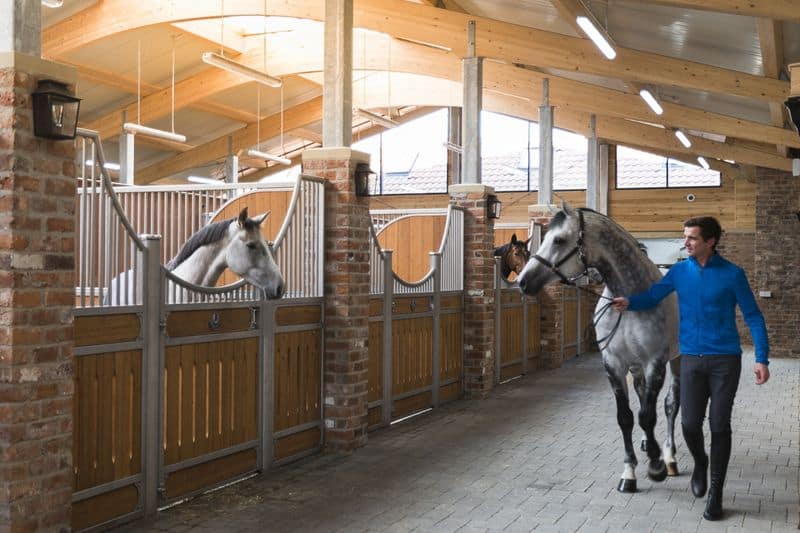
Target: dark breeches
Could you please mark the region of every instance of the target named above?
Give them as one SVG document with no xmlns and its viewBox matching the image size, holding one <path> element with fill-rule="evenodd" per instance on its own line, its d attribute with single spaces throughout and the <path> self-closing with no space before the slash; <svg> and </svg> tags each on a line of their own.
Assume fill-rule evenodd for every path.
<svg viewBox="0 0 800 533">
<path fill-rule="evenodd" d="M 741 357 L 737 355 L 715 355 L 703 356 L 681 355 L 680 402 L 683 426 L 693 432 L 701 432 L 707 404 L 710 398 L 709 421 L 711 432 L 731 432 L 730 422 L 733 404 L 741 373 Z"/>
</svg>

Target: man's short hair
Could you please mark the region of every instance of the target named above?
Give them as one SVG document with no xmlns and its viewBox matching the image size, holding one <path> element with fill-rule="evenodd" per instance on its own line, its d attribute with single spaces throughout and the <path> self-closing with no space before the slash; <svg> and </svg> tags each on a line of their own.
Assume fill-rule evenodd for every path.
<svg viewBox="0 0 800 533">
<path fill-rule="evenodd" d="M 692 217 L 684 222 L 684 227 L 699 227 L 702 238 L 707 241 L 711 238 L 715 238 L 715 243 L 713 247 L 715 249 L 720 240 L 722 231 L 720 223 L 715 217 L 709 216 Z"/>
</svg>

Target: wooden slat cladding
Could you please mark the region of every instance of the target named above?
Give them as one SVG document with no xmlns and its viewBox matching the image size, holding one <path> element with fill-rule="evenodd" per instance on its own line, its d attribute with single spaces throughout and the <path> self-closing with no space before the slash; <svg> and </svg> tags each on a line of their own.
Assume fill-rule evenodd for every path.
<svg viewBox="0 0 800 533">
<path fill-rule="evenodd" d="M 462 389 L 462 383 L 460 379 L 459 381 L 440 387 L 440 402 L 446 402 L 458 399 L 461 397 Z"/>
<path fill-rule="evenodd" d="M 432 396 L 430 390 L 407 398 L 396 400 L 393 404 L 392 419 L 398 419 L 412 414 L 430 407 L 432 403 Z"/>
<path fill-rule="evenodd" d="M 515 288 L 513 289 L 508 289 L 501 291 L 501 300 L 504 305 L 522 304 L 522 295 L 519 289 Z"/>
<path fill-rule="evenodd" d="M 528 353 L 529 361 L 538 361 L 541 350 L 541 308 L 539 303 L 528 304 Z M 529 371 L 538 368 L 539 364 L 529 365 Z"/>
<path fill-rule="evenodd" d="M 427 313 L 431 311 L 431 296 L 427 295 L 419 295 L 421 296 L 407 297 L 398 297 L 393 300 L 393 314 L 400 315 L 419 313 Z"/>
<path fill-rule="evenodd" d="M 463 306 L 463 296 L 459 294 L 455 295 L 442 296 L 440 300 L 442 310 L 455 309 L 461 309 Z"/>
<path fill-rule="evenodd" d="M 75 357 L 75 393 L 73 399 L 73 485 L 75 492 L 141 473 L 141 379 L 142 352 L 137 350 Z"/>
<path fill-rule="evenodd" d="M 501 228 L 495 227 L 494 234 L 494 246 L 498 247 L 510 242 L 513 234 L 517 239 L 523 241 L 528 239 L 528 227 L 521 221 L 520 227 L 510 228 Z"/>
<path fill-rule="evenodd" d="M 393 396 L 430 386 L 432 382 L 432 317 L 393 320 L 392 324 L 393 354 Z"/>
<path fill-rule="evenodd" d="M 164 390 L 165 399 L 164 436 L 164 461 L 166 465 L 173 464 L 255 439 L 257 434 L 257 388 L 259 340 L 254 338 L 213 342 L 166 347 L 165 359 Z"/>
<path fill-rule="evenodd" d="M 392 266 L 394 273 L 406 282 L 416 282 L 423 278 L 430 269 L 430 259 L 427 252 L 437 251 L 441 245 L 446 221 L 446 215 L 417 215 L 400 218 L 386 225 L 377 235 L 378 241 L 382 249 L 393 249 Z"/>
<path fill-rule="evenodd" d="M 203 489 L 210 488 L 221 483 L 253 471 L 257 468 L 257 454 L 255 449 L 250 449 L 175 472 L 170 473 L 165 480 L 166 498 L 170 500 L 184 496 Z"/>
<path fill-rule="evenodd" d="M 274 456 L 275 460 L 280 460 L 307 451 L 320 447 L 321 441 L 320 428 L 316 427 L 310 429 L 289 435 L 276 440 L 274 448 Z"/>
<path fill-rule="evenodd" d="M 276 311 L 275 321 L 277 326 L 287 326 L 312 324 L 317 324 L 321 323 L 321 309 L 320 305 L 307 305 L 303 306 L 287 306 L 279 307 Z"/>
<path fill-rule="evenodd" d="M 168 316 L 166 330 L 168 336 L 174 338 L 179 337 L 247 331 L 251 329 L 252 315 L 250 308 L 238 308 L 234 309 L 196 310 L 171 312 Z"/>
<path fill-rule="evenodd" d="M 106 314 L 91 316 L 79 316 L 74 319 L 74 326 L 75 346 L 90 346 L 135 341 L 141 333 L 141 323 L 139 315 L 132 313 L 124 314 Z"/>
<path fill-rule="evenodd" d="M 523 307 L 515 307 L 508 309 L 502 309 L 501 314 L 500 327 L 501 343 L 500 341 L 501 363 L 503 366 L 508 363 L 515 361 L 521 361 L 523 354 Z"/>
<path fill-rule="evenodd" d="M 441 316 L 440 321 L 440 380 L 445 381 L 452 379 L 458 379 L 460 383 L 462 377 L 463 357 L 463 316 L 460 314 L 446 314 Z"/>
<path fill-rule="evenodd" d="M 378 297 L 371 297 L 369 303 L 369 316 L 371 317 L 382 316 L 383 310 L 383 295 Z"/>
<path fill-rule="evenodd" d="M 563 337 L 565 345 L 571 345 L 577 343 L 577 322 L 578 304 L 577 300 L 564 300 L 563 317 Z"/>
<path fill-rule="evenodd" d="M 383 322 L 371 322 L 369 325 L 368 348 L 368 394 L 367 401 L 372 402 L 382 399 L 383 391 L 383 338 L 384 331 Z"/>
<path fill-rule="evenodd" d="M 274 430 L 279 431 L 321 419 L 321 373 L 320 330 L 300 331 L 275 334 L 274 362 L 275 403 L 274 410 Z"/>
<path fill-rule="evenodd" d="M 372 428 L 374 426 L 381 424 L 383 420 L 382 408 L 383 407 L 379 406 L 368 409 L 368 427 Z"/>
<path fill-rule="evenodd" d="M 499 378 L 501 382 L 502 381 L 518 376 L 522 375 L 522 367 L 521 363 L 514 363 L 507 366 L 502 367 Z"/>
<path fill-rule="evenodd" d="M 74 503 L 72 507 L 72 530 L 79 531 L 100 524 L 135 511 L 139 500 L 139 494 L 136 485 L 131 485 Z"/>
</svg>

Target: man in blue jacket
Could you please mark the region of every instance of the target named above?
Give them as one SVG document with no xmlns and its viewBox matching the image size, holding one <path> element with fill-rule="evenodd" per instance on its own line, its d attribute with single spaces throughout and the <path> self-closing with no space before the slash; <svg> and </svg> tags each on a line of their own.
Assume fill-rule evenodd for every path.
<svg viewBox="0 0 800 533">
<path fill-rule="evenodd" d="M 684 439 L 694 459 L 695 465 L 691 480 L 692 493 L 699 498 L 706 494 L 709 459 L 705 452 L 702 426 L 708 402 L 710 398 L 709 422 L 711 433 L 710 466 L 710 484 L 704 518 L 718 521 L 722 516 L 723 487 L 731 450 L 731 413 L 741 371 L 741 347 L 735 319 L 735 308 L 738 303 L 751 333 L 755 350 L 755 381 L 759 386 L 769 380 L 768 359 L 769 348 L 765 323 L 743 270 L 719 255 L 715 250 L 721 235 L 720 223 L 714 218 L 706 216 L 688 219 L 684 224 L 685 247 L 689 258 L 674 265 L 661 280 L 644 292 L 628 297 L 614 297 L 613 307 L 621 312 L 627 309 L 634 311 L 652 308 L 673 291 L 677 291 L 680 317 L 680 348 L 681 352 L 680 395 Z"/>
</svg>

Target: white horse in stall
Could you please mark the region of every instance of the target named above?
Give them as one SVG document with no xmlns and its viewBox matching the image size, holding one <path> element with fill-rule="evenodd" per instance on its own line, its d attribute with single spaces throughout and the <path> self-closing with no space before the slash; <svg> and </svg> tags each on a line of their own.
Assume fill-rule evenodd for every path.
<svg viewBox="0 0 800 533">
<path fill-rule="evenodd" d="M 176 256 L 166 264 L 166 268 L 176 276 L 193 285 L 208 287 L 213 287 L 227 268 L 252 285 L 262 290 L 268 299 L 280 299 L 285 292 L 286 284 L 269 244 L 263 237 L 260 227 L 270 212 L 249 219 L 246 206 L 236 218 L 206 225 L 190 237 Z M 129 270 L 113 279 L 104 303 L 108 305 L 131 304 L 141 299 L 143 280 L 141 275 Z M 127 294 L 127 302 L 121 299 Z"/>
</svg>

